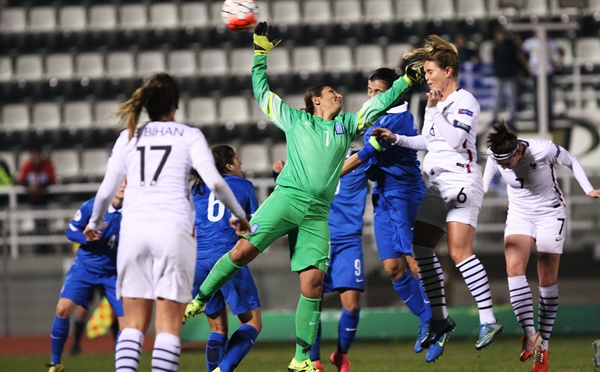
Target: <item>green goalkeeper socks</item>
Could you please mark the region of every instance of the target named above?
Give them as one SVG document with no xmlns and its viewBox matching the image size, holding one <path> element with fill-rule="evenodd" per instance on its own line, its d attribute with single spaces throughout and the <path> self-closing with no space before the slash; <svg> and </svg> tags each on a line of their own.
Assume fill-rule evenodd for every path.
<svg viewBox="0 0 600 372">
<path fill-rule="evenodd" d="M 195 299 L 199 302 L 206 303 L 210 297 L 211 297 L 225 284 L 242 268 L 234 264 L 229 257 L 229 252 L 227 252 L 217 261 L 202 284 L 201 284 L 199 292 Z"/>
<path fill-rule="evenodd" d="M 310 358 L 310 354 L 311 348 L 315 341 L 320 321 L 320 316 L 321 312 L 319 311 L 321 298 L 308 298 L 300 294 L 300 299 L 298 305 L 296 315 L 296 349 L 295 360 L 302 361 Z"/>
</svg>

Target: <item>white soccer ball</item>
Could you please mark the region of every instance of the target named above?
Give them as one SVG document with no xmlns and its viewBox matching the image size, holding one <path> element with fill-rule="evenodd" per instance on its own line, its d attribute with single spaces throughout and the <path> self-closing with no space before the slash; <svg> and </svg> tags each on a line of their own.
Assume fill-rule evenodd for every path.
<svg viewBox="0 0 600 372">
<path fill-rule="evenodd" d="M 258 6 L 255 0 L 224 0 L 221 11 L 221 16 L 226 26 L 230 29 L 236 31 L 247 30 L 252 29 L 256 25 L 259 11 Z"/>
</svg>

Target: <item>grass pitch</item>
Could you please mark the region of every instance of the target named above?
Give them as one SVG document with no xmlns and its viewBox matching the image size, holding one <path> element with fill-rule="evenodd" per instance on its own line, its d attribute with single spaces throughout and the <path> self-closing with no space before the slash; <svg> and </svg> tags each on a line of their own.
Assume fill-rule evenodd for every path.
<svg viewBox="0 0 600 372">
<path fill-rule="evenodd" d="M 425 353 L 417 354 L 413 352 L 414 343 L 410 340 L 368 341 L 356 340 L 349 353 L 353 372 L 439 371 L 511 371 L 531 371 L 532 360 L 522 363 L 518 359 L 520 351 L 520 340 L 515 336 L 500 335 L 490 347 L 481 351 L 476 351 L 474 347 L 475 339 L 465 338 L 451 338 L 442 357 L 436 363 L 424 363 Z M 551 339 L 549 361 L 551 371 L 594 371 L 592 343 L 595 337 L 588 335 L 580 336 L 556 336 Z M 287 365 L 293 356 L 294 350 L 293 342 L 262 343 L 259 341 L 237 368 L 238 372 L 286 371 Z M 87 350 L 83 354 L 73 357 L 64 355 L 63 362 L 66 372 L 114 371 L 114 356 L 110 354 L 93 354 L 93 350 Z M 49 359 L 49 354 L 30 356 L 0 356 L 0 364 L 2 372 L 15 371 L 46 371 L 45 365 Z M 205 371 L 204 350 L 184 350 L 180 360 L 180 371 Z M 336 346 L 332 343 L 323 343 L 321 350 L 326 372 L 334 372 L 335 368 L 327 359 Z M 144 353 L 139 371 L 150 371 L 151 353 Z"/>
</svg>

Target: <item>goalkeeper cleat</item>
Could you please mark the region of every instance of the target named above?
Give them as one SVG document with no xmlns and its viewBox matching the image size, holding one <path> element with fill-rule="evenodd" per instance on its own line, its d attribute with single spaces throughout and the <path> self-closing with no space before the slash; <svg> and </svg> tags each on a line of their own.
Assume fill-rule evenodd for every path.
<svg viewBox="0 0 600 372">
<path fill-rule="evenodd" d="M 421 342 L 426 336 L 429 329 L 429 323 L 421 323 L 419 327 L 419 331 L 417 339 L 415 343 L 414 350 L 415 353 L 420 353 L 424 350 L 422 346 L 421 347 Z"/>
<path fill-rule="evenodd" d="M 319 371 L 315 365 L 315 363 L 309 359 L 307 359 L 303 361 L 298 361 L 294 357 L 288 366 L 288 372 L 319 372 Z"/>
<path fill-rule="evenodd" d="M 347 354 L 340 353 L 340 352 L 336 350 L 331 354 L 330 359 L 331 363 L 335 365 L 337 367 L 338 371 L 339 372 L 349 372 L 351 364 L 347 357 Z"/>
<path fill-rule="evenodd" d="M 547 371 L 549 367 L 548 360 L 548 351 L 543 349 L 539 347 L 535 349 L 534 356 L 534 363 L 532 368 L 532 372 L 545 372 Z"/>
<path fill-rule="evenodd" d="M 535 349 L 541 346 L 542 339 L 538 333 L 527 336 L 521 336 L 522 346 L 522 350 L 520 356 L 520 362 L 524 362 L 531 358 L 534 354 Z"/>
<path fill-rule="evenodd" d="M 62 364 L 51 364 L 53 363 L 46 365 L 46 367 L 50 367 L 49 368 L 48 372 L 63 372 L 64 370 L 64 368 Z"/>
<path fill-rule="evenodd" d="M 190 303 L 188 303 L 185 310 L 183 319 L 182 324 L 186 324 L 187 321 L 193 317 L 199 315 L 203 313 L 206 307 L 205 303 L 198 302 L 195 298 Z"/>
<path fill-rule="evenodd" d="M 449 337 L 449 333 L 445 333 L 435 342 L 427 348 L 426 357 L 426 363 L 434 362 L 443 354 L 445 345 Z"/>
<path fill-rule="evenodd" d="M 449 316 L 445 319 L 439 320 L 431 320 L 429 324 L 429 330 L 428 330 L 425 338 L 421 340 L 421 344 L 422 348 L 427 348 L 431 345 L 437 340 L 444 334 L 453 331 L 455 327 L 455 323 Z"/>
<path fill-rule="evenodd" d="M 313 361 L 315 365 L 315 366 L 319 372 L 324 372 L 324 369 L 322 364 L 320 360 L 315 360 Z"/>
<path fill-rule="evenodd" d="M 218 366 L 216 369 L 211 372 L 221 372 L 221 370 Z"/>
<path fill-rule="evenodd" d="M 490 345 L 494 341 L 495 336 L 503 332 L 504 328 L 498 321 L 494 323 L 482 323 L 480 326 L 478 339 L 475 346 L 476 350 L 480 350 Z"/>
</svg>

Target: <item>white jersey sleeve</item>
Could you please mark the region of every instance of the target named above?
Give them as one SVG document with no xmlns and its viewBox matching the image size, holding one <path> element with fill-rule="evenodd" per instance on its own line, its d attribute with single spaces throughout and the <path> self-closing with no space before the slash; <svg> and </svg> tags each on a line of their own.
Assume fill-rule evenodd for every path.
<svg viewBox="0 0 600 372">
<path fill-rule="evenodd" d="M 484 193 L 487 193 L 490 185 L 494 177 L 498 170 L 498 164 L 494 161 L 492 152 L 488 149 L 487 153 L 488 157 L 486 163 L 483 175 L 483 187 Z"/>
<path fill-rule="evenodd" d="M 479 172 L 476 163 L 476 135 L 480 110 L 480 105 L 472 94 L 463 89 L 459 89 L 448 96 L 445 101 L 438 103 L 436 107 L 427 109 L 425 113 L 425 119 L 422 134 L 428 136 L 427 153 L 424 159 L 424 169 L 430 177 L 436 177 L 443 172 L 462 173 Z"/>
<path fill-rule="evenodd" d="M 562 165 L 566 166 L 571 169 L 576 179 L 582 188 L 586 195 L 590 193 L 594 189 L 589 180 L 583 168 L 578 160 L 574 156 L 561 146 L 556 145 L 557 149 L 557 153 L 554 157 L 556 164 Z"/>
</svg>

